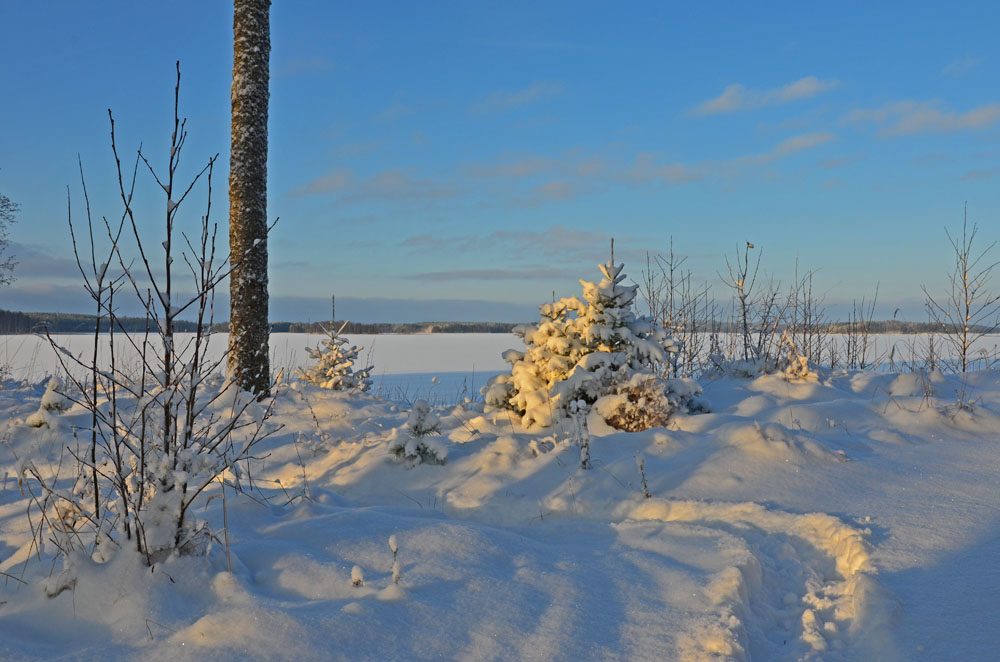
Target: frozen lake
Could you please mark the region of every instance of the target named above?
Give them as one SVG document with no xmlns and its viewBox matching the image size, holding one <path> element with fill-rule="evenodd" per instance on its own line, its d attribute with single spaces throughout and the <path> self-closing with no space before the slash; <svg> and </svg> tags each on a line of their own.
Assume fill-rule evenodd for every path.
<svg viewBox="0 0 1000 662">
<path fill-rule="evenodd" d="M 523 348 L 521 341 L 512 334 L 471 334 L 349 335 L 350 342 L 364 348 L 362 355 L 368 364 L 373 365 L 374 391 L 389 399 L 410 401 L 419 397 L 438 402 L 455 402 L 467 397 L 475 399 L 488 378 L 505 370 L 507 366 L 500 355 L 509 348 Z M 61 369 L 55 354 L 44 337 L 32 335 L 0 335 L 0 366 L 7 366 L 11 378 L 36 382 Z M 927 356 L 931 335 L 883 334 L 870 336 L 869 366 L 879 371 L 904 370 L 907 365 L 919 365 Z M 283 369 L 287 375 L 311 361 L 305 348 L 317 346 L 325 336 L 317 334 L 273 333 L 270 340 L 272 370 Z M 78 357 L 90 356 L 94 337 L 84 334 L 62 334 L 53 336 L 54 340 Z M 1000 345 L 1000 334 L 983 337 L 975 346 L 973 354 L 977 370 L 996 359 Z M 214 334 L 210 341 L 210 356 L 220 357 L 228 340 L 227 334 Z M 942 336 L 934 335 L 934 350 L 937 357 L 954 355 Z M 127 357 L 132 351 L 120 333 L 115 342 L 117 357 Z M 840 346 L 842 353 L 846 335 L 830 335 L 830 339 Z M 106 334 L 99 345 L 105 357 L 109 350 Z M 182 346 L 193 334 L 178 334 L 178 345 Z"/>
<path fill-rule="evenodd" d="M 373 367 L 374 391 L 388 398 L 408 401 L 418 397 L 444 402 L 454 402 L 466 397 L 475 399 L 488 378 L 504 370 L 506 366 L 501 357 L 503 351 L 524 345 L 513 334 L 461 334 L 365 335 L 348 335 L 351 343 L 364 348 L 360 355 Z M 8 366 L 11 378 L 36 382 L 61 369 L 57 356 L 44 337 L 32 335 L 0 335 L 0 366 Z M 270 336 L 271 369 L 284 369 L 287 374 L 311 362 L 305 348 L 319 345 L 325 336 L 317 334 L 275 333 Z M 80 358 L 90 356 L 93 346 L 93 336 L 82 334 L 60 334 L 51 336 L 55 342 Z M 210 357 L 221 357 L 228 341 L 228 334 L 215 334 L 209 339 Z M 115 351 L 120 360 L 133 352 L 127 341 L 119 333 L 115 341 Z M 108 336 L 103 334 L 100 345 L 101 356 L 109 354 Z M 191 338 L 193 334 L 177 334 L 179 347 Z"/>
</svg>

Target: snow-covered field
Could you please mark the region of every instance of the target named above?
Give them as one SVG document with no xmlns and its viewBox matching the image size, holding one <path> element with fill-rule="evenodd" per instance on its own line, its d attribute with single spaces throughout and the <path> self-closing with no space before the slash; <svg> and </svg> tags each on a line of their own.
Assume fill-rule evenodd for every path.
<svg viewBox="0 0 1000 662">
<path fill-rule="evenodd" d="M 300 385 L 279 392 L 273 422 L 285 426 L 260 449 L 253 498 L 228 495 L 227 509 L 233 573 L 226 572 L 226 551 L 218 544 L 207 558 L 170 558 L 150 569 L 130 552 L 78 569 L 76 588 L 48 599 L 39 586 L 51 570 L 52 548 L 36 554 L 30 544 L 27 499 L 17 488 L 18 467 L 24 457 L 53 468 L 90 415 L 78 407 L 58 416 L 52 427 L 34 428 L 21 424 L 37 408 L 45 387 L 36 381 L 55 364 L 23 337 L 6 337 L 0 357 L 14 359 L 13 375 L 36 383 L 6 382 L 0 391 L 0 463 L 5 477 L 0 494 L 0 571 L 7 574 L 0 597 L 0 659 L 285 660 L 992 660 L 1000 650 L 996 600 L 1000 587 L 1000 372 L 954 376 L 821 371 L 817 380 L 792 382 L 774 374 L 753 380 L 701 380 L 713 413 L 675 416 L 670 427 L 635 433 L 616 432 L 590 417 L 592 471 L 582 471 L 567 430 L 526 431 L 504 413 L 483 413 L 479 403 L 439 406 L 447 464 L 406 467 L 388 453 L 389 442 L 407 425 L 408 406 L 393 399 L 336 393 Z M 498 352 L 516 345 L 511 336 L 380 336 L 374 340 L 375 375 L 492 374 L 504 368 Z M 278 336 L 272 350 L 277 365 L 297 365 L 314 338 Z M 223 530 L 223 501 L 212 497 L 196 514 L 217 531 Z M 393 584 L 389 536 L 399 542 L 400 584 Z M 636 458 L 642 454 L 650 498 L 644 498 Z M 363 586 L 351 582 L 354 565 L 364 574 Z"/>
</svg>

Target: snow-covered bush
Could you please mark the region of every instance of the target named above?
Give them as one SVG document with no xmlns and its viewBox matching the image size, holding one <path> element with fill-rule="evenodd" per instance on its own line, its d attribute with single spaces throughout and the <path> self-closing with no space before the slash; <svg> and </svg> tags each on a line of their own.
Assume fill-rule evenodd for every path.
<svg viewBox="0 0 1000 662">
<path fill-rule="evenodd" d="M 628 431 L 637 431 L 666 426 L 668 421 L 677 411 L 688 412 L 708 411 L 708 404 L 700 399 L 701 389 L 694 380 L 685 378 L 665 378 L 645 373 L 637 373 L 627 382 L 616 385 L 613 392 L 598 399 L 594 404 L 594 409 L 608 424 L 617 429 Z"/>
<path fill-rule="evenodd" d="M 439 439 L 434 437 L 440 432 L 440 419 L 432 412 L 427 400 L 418 400 L 414 402 L 405 428 L 394 430 L 390 442 L 389 449 L 397 459 L 403 460 L 410 468 L 422 463 L 433 464 L 445 464 L 448 452 L 447 446 Z"/>
<path fill-rule="evenodd" d="M 315 348 L 306 348 L 307 354 L 317 362 L 307 367 L 298 369 L 302 380 L 325 389 L 367 391 L 372 383 L 370 376 L 373 366 L 355 368 L 362 347 L 350 345 L 348 339 L 340 335 L 347 323 L 345 321 L 338 331 L 329 331 L 327 338 L 322 341 L 322 345 Z"/>
<path fill-rule="evenodd" d="M 63 412 L 69 409 L 72 403 L 61 393 L 65 386 L 58 378 L 53 376 L 49 380 L 45 391 L 41 399 L 39 409 L 25 419 L 25 424 L 34 427 L 51 426 L 54 422 L 53 415 Z"/>
<path fill-rule="evenodd" d="M 486 403 L 493 407 L 509 409 L 521 416 L 522 425 L 546 427 L 567 415 L 570 403 L 579 400 L 591 405 L 608 395 L 626 395 L 634 377 L 665 374 L 680 348 L 663 327 L 650 318 L 637 316 L 632 309 L 638 286 L 624 286 L 623 264 L 615 265 L 613 260 L 599 266 L 603 278 L 598 283 L 582 281 L 583 299 L 572 297 L 539 306 L 542 318 L 537 324 L 516 327 L 513 332 L 524 340 L 526 351 L 507 350 L 502 356 L 511 366 L 511 372 L 494 377 L 483 389 Z M 694 393 L 684 396 L 685 390 L 676 393 L 672 400 L 672 409 L 687 410 L 693 403 Z M 653 380 L 647 388 L 664 387 L 663 399 L 670 401 L 669 380 Z"/>
<path fill-rule="evenodd" d="M 713 354 L 708 357 L 711 368 L 707 372 L 712 375 L 733 377 L 743 379 L 753 379 L 768 374 L 780 374 L 790 381 L 801 381 L 816 380 L 817 374 L 810 366 L 809 358 L 801 352 L 787 333 L 782 333 L 773 358 L 765 357 L 746 359 L 727 359 L 721 354 Z"/>
</svg>

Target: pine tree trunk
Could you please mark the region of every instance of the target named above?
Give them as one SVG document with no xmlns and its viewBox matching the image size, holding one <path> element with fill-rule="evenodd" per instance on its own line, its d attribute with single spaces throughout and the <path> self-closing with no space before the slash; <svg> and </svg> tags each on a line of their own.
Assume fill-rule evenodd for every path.
<svg viewBox="0 0 1000 662">
<path fill-rule="evenodd" d="M 236 267 L 231 276 L 230 287 L 231 300 L 228 372 L 245 390 L 261 395 L 268 392 L 270 381 L 268 342 L 267 202 L 267 133 L 269 88 L 269 0 L 234 0 L 234 57 L 232 91 L 231 156 L 229 181 L 231 258 Z"/>
</svg>

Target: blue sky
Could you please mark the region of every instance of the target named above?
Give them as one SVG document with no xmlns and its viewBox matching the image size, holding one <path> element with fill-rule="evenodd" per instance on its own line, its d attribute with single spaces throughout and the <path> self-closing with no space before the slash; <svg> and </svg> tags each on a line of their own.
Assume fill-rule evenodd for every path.
<svg viewBox="0 0 1000 662">
<path fill-rule="evenodd" d="M 725 268 L 724 257 L 748 240 L 763 250 L 762 268 L 787 283 L 796 267 L 817 270 L 816 285 L 836 318 L 850 300 L 872 296 L 877 282 L 886 317 L 898 306 L 909 319 L 923 319 L 921 286 L 943 288 L 949 257 L 943 227 L 959 225 L 965 200 L 985 243 L 1000 238 L 1000 86 L 995 28 L 1000 17 L 997 3 L 967 3 L 946 9 L 931 3 L 481 3 L 285 2 L 272 6 L 269 213 L 280 220 L 270 240 L 272 319 L 323 319 L 331 292 L 338 294 L 339 314 L 359 321 L 441 319 L 531 320 L 538 302 L 578 292 L 577 278 L 595 279 L 612 234 L 628 273 L 638 280 L 646 252 L 664 251 L 671 238 L 695 275 L 726 295 L 716 272 Z M 66 224 L 66 185 L 81 218 L 78 154 L 84 165 L 93 210 L 113 218 L 119 214 L 106 111 L 113 108 L 122 151 L 132 154 L 141 142 L 154 163 L 164 163 L 169 137 L 175 59 L 182 62 L 181 110 L 190 127 L 183 172 L 194 173 L 210 155 L 221 153 L 213 191 L 215 218 L 225 227 L 232 5 L 216 2 L 3 3 L 0 84 L 0 190 L 23 206 L 11 238 L 20 262 L 15 285 L 0 292 L 0 308 L 89 311 L 75 276 Z M 156 246 L 165 201 L 148 178 L 141 178 L 139 209 Z M 190 223 L 201 213 L 204 190 L 189 203 Z"/>
</svg>

